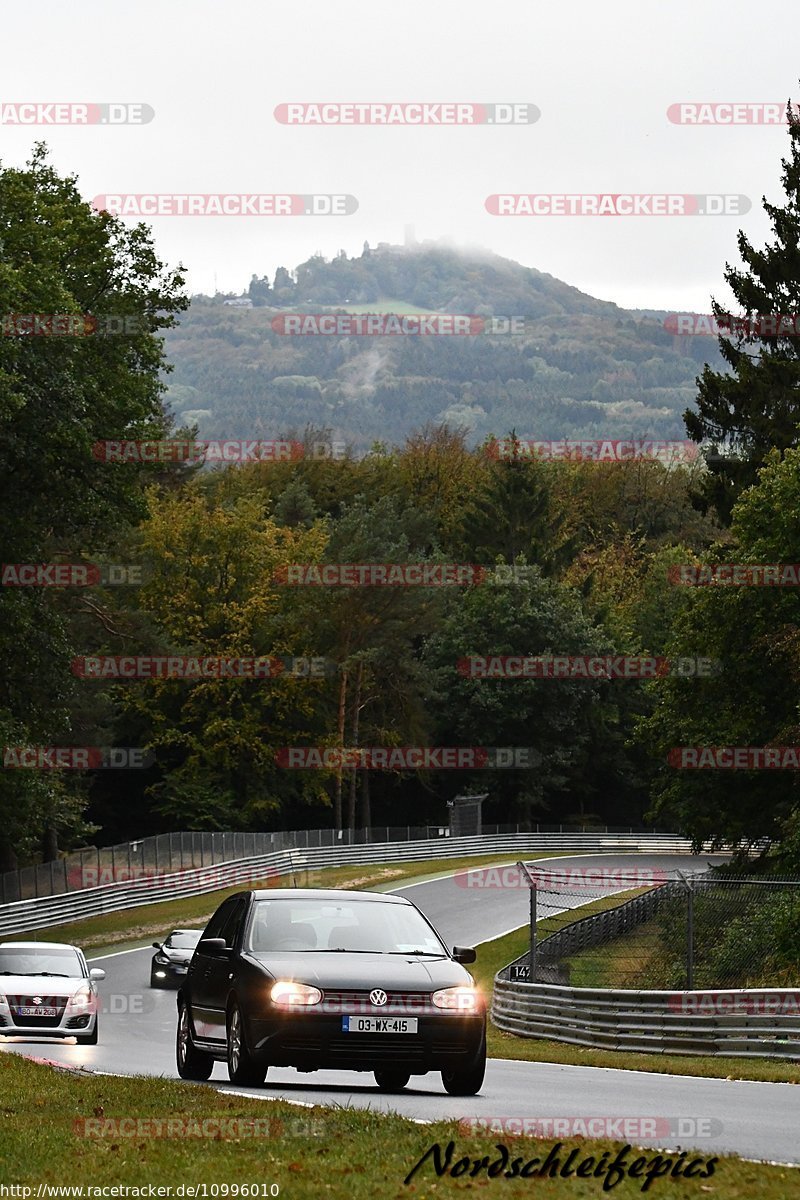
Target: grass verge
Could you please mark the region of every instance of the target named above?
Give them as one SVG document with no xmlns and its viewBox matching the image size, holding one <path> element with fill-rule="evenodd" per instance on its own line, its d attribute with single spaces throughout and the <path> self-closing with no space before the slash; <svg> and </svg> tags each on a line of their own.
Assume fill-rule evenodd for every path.
<svg viewBox="0 0 800 1200">
<path fill-rule="evenodd" d="M 0 1090 L 3 1118 L 3 1182 L 28 1187 L 39 1185 L 141 1188 L 146 1197 L 148 1185 L 173 1188 L 172 1195 L 195 1196 L 231 1196 L 230 1185 L 248 1186 L 250 1196 L 269 1196 L 272 1184 L 286 1200 L 366 1200 L 440 1196 L 488 1187 L 494 1181 L 504 1197 L 530 1197 L 537 1183 L 549 1200 L 580 1200 L 604 1195 L 601 1178 L 487 1178 L 485 1168 L 476 1178 L 436 1175 L 430 1157 L 407 1185 L 403 1181 L 433 1144 L 456 1143 L 451 1165 L 461 1158 L 498 1160 L 498 1142 L 508 1146 L 510 1160 L 544 1160 L 554 1141 L 464 1132 L 455 1121 L 422 1126 L 398 1116 L 354 1109 L 299 1108 L 280 1101 L 268 1102 L 162 1079 L 85 1076 L 55 1070 L 13 1054 L 0 1055 Z M 711 1195 L 732 1200 L 781 1200 L 800 1195 L 800 1172 L 790 1168 L 748 1163 L 730 1155 L 713 1159 L 713 1174 L 703 1183 L 709 1164 L 707 1154 L 696 1178 L 657 1178 L 647 1194 L 663 1200 Z M 575 1165 L 589 1155 L 598 1166 L 604 1151 L 611 1160 L 622 1143 L 575 1138 L 561 1143 L 560 1164 L 576 1148 Z M 642 1196 L 644 1178 L 626 1178 L 612 1189 L 615 1197 Z M 692 1152 L 681 1161 L 675 1151 L 661 1160 L 686 1167 L 695 1156 Z M 641 1155 L 652 1163 L 657 1152 L 646 1149 Z M 629 1165 L 638 1156 L 628 1148 L 626 1156 Z M 193 1136 L 175 1136 L 178 1131 L 196 1131 Z M 136 1128 L 130 1119 L 149 1122 Z"/>
<path fill-rule="evenodd" d="M 641 925 L 599 947 L 580 952 L 566 960 L 569 966 L 571 984 L 577 987 L 636 987 L 635 981 L 651 968 L 659 953 L 656 922 L 646 922 Z M 660 989 L 667 985 L 661 983 L 640 985 Z"/>
</svg>

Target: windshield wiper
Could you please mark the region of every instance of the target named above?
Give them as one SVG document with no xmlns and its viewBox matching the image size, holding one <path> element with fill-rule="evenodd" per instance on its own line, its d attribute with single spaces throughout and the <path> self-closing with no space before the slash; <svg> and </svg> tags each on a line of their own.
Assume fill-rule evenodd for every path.
<svg viewBox="0 0 800 1200">
<path fill-rule="evenodd" d="M 449 956 L 444 952 L 434 952 L 423 950 L 411 950 L 407 951 L 397 951 L 385 952 L 392 955 L 404 955 L 436 957 L 439 958 Z"/>
<path fill-rule="evenodd" d="M 68 974 L 48 971 L 37 971 L 33 972 L 26 972 L 25 974 L 40 976 L 71 978 L 78 978 L 78 976 L 74 977 Z"/>
<path fill-rule="evenodd" d="M 341 947 L 332 948 L 306 949 L 289 953 L 330 953 L 337 952 L 356 954 L 378 954 L 385 953 L 384 951 L 369 949 L 349 949 Z"/>
</svg>

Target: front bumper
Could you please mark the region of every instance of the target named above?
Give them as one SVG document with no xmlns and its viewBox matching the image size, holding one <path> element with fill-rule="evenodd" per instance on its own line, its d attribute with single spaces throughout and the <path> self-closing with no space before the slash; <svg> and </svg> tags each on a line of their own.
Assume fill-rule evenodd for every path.
<svg viewBox="0 0 800 1200">
<path fill-rule="evenodd" d="M 188 969 L 188 962 L 184 963 L 172 962 L 165 964 L 152 962 L 151 967 L 151 973 L 155 982 L 161 986 L 165 986 L 169 984 L 179 985 L 186 977 Z"/>
<path fill-rule="evenodd" d="M 481 1050 L 485 1035 L 486 1014 L 465 1015 L 445 1012 L 439 1014 L 418 1016 L 417 1033 L 398 1034 L 343 1032 L 342 1015 L 318 1014 L 304 1012 L 252 1018 L 247 1024 L 248 1043 L 253 1054 L 269 1065 L 293 1067 L 302 1070 L 330 1069 L 371 1071 L 382 1068 L 397 1067 L 415 1074 L 462 1068 L 475 1060 Z"/>
<path fill-rule="evenodd" d="M 10 1012 L 0 1013 L 0 1035 L 8 1037 L 41 1038 L 63 1038 L 91 1033 L 98 1017 L 95 1012 L 76 1013 L 67 1009 L 55 1017 L 22 1017 Z"/>
</svg>

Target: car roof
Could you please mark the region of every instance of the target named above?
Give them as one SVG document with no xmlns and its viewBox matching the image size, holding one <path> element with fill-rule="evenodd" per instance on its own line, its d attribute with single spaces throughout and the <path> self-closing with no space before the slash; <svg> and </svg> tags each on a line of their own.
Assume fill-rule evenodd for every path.
<svg viewBox="0 0 800 1200">
<path fill-rule="evenodd" d="M 346 889 L 287 888 L 283 889 L 259 889 L 243 894 L 253 896 L 256 901 L 307 898 L 322 900 L 345 900 L 359 902 L 378 902 L 413 906 L 407 898 L 393 894 L 373 892 L 357 891 Z"/>
<path fill-rule="evenodd" d="M 169 937 L 173 936 L 175 934 L 184 934 L 201 933 L 204 931 L 202 929 L 192 928 L 175 928 L 170 931 Z"/>
<path fill-rule="evenodd" d="M 0 943 L 0 949 L 10 947 L 30 949 L 69 949 L 77 952 L 78 947 L 72 944 L 66 943 L 38 941 L 12 941 Z"/>
</svg>

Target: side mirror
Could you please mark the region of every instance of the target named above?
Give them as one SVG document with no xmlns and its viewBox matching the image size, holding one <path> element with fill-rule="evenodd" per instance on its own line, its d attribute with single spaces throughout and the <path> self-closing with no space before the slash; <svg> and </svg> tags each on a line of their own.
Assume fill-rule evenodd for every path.
<svg viewBox="0 0 800 1200">
<path fill-rule="evenodd" d="M 152 947 L 158 950 L 162 950 L 162 944 L 156 942 L 152 942 Z"/>
<path fill-rule="evenodd" d="M 202 953 L 206 953 L 213 956 L 221 956 L 230 951 L 223 938 L 209 938 L 200 940 L 198 949 Z"/>
<path fill-rule="evenodd" d="M 89 972 L 89 979 L 99 981 L 105 979 L 106 975 L 104 969 L 96 968 L 91 968 Z"/>
<path fill-rule="evenodd" d="M 469 964 L 474 963 L 477 959 L 477 953 L 475 948 L 454 946 L 452 955 L 455 961 L 462 964 Z"/>
</svg>

